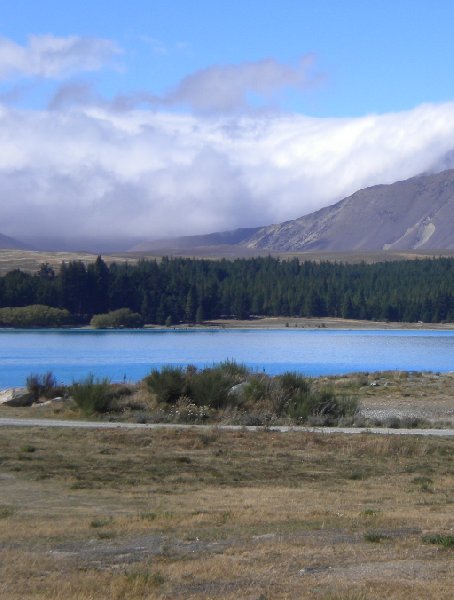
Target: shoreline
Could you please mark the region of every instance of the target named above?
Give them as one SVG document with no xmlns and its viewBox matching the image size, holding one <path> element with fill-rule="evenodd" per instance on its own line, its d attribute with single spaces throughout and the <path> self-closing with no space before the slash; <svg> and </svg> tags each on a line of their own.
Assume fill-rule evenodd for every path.
<svg viewBox="0 0 454 600">
<path fill-rule="evenodd" d="M 194 328 L 212 327 L 242 329 L 289 329 L 293 328 L 310 329 L 372 330 L 454 330 L 454 323 L 426 323 L 390 322 L 346 319 L 334 317 L 259 317 L 248 320 L 218 319 L 204 322 L 204 325 L 200 326 L 195 325 Z"/>
<path fill-rule="evenodd" d="M 320 329 L 335 330 L 417 330 L 454 331 L 454 322 L 439 323 L 409 322 L 395 322 L 346 319 L 338 317 L 280 317 L 254 317 L 242 320 L 232 319 L 219 319 L 207 320 L 200 324 L 180 323 L 168 327 L 156 324 L 147 324 L 142 328 L 116 328 L 98 329 L 87 325 L 56 327 L 0 327 L 0 331 L 34 331 L 57 330 L 62 331 L 66 330 L 107 331 L 138 330 L 136 331 L 159 330 L 169 331 L 176 330 L 198 330 L 202 331 L 212 329 L 216 330 L 229 329 L 255 329 L 259 330 L 278 329 L 299 329 L 316 330 Z"/>
</svg>

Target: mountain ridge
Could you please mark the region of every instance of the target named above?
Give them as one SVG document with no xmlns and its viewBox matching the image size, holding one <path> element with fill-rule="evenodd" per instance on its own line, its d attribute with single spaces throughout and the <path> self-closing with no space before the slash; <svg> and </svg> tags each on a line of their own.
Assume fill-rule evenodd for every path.
<svg viewBox="0 0 454 600">
<path fill-rule="evenodd" d="M 440 249 L 454 249 L 454 232 L 451 226 L 454 221 L 454 168 L 439 173 L 420 175 L 390 184 L 381 184 L 360 190 L 335 204 L 295 220 L 262 228 L 246 242 L 247 247 L 288 251 L 318 250 L 322 251 Z"/>
<path fill-rule="evenodd" d="M 173 249 L 213 247 L 224 244 L 251 250 L 267 250 L 279 252 L 322 252 L 408 250 L 444 250 L 454 249 L 454 196 L 454 169 L 448 169 L 437 173 L 423 174 L 389 184 L 379 184 L 359 190 L 342 200 L 296 219 L 262 227 L 240 229 L 203 235 L 174 238 L 141 244 L 140 249 Z"/>
</svg>

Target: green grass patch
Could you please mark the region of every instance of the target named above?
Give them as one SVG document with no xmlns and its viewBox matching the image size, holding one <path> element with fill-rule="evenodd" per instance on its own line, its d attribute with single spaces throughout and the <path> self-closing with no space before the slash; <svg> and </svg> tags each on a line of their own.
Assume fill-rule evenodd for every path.
<svg viewBox="0 0 454 600">
<path fill-rule="evenodd" d="M 441 546 L 445 548 L 454 549 L 454 535 L 442 534 L 430 534 L 423 537 L 423 543 L 433 544 Z"/>
</svg>

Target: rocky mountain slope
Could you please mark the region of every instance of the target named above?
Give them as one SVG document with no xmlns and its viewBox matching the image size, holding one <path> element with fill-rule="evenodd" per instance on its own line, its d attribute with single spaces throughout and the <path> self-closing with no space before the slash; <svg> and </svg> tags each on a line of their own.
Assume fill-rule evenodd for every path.
<svg viewBox="0 0 454 600">
<path fill-rule="evenodd" d="M 361 190 L 334 205 L 292 221 L 261 228 L 245 242 L 246 247 L 285 251 L 319 251 L 449 249 L 454 248 L 454 169 L 431 175 L 422 175 L 388 185 L 379 185 Z"/>
<path fill-rule="evenodd" d="M 190 236 L 146 243 L 134 248 L 134 250 L 167 249 L 184 249 L 209 247 L 213 253 L 217 247 L 243 248 L 252 251 L 266 250 L 288 252 L 302 251 L 335 252 L 368 251 L 447 250 L 454 249 L 454 168 L 434 174 L 422 175 L 387 185 L 378 185 L 361 190 L 335 204 L 295 220 L 259 228 L 242 229 L 206 235 Z"/>
</svg>

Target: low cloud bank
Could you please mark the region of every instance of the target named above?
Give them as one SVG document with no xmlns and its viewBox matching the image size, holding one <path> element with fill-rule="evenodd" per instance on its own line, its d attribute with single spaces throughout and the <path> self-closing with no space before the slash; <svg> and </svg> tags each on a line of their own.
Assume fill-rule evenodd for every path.
<svg viewBox="0 0 454 600">
<path fill-rule="evenodd" d="M 69 108 L 56 111 L 27 111 L 0 106 L 0 232 L 19 238 L 25 235 L 135 236 L 158 237 L 211 232 L 245 226 L 263 225 L 299 217 L 338 200 L 362 187 L 404 179 L 422 172 L 451 166 L 454 132 L 454 103 L 439 105 L 423 105 L 406 112 L 347 119 L 320 119 L 294 115 L 256 116 L 192 116 L 133 110 L 116 111 L 111 108 Z"/>
</svg>

